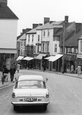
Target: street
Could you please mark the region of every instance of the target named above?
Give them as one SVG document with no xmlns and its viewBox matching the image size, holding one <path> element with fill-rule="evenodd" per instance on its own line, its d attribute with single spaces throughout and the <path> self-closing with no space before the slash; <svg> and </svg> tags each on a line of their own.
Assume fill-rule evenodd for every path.
<svg viewBox="0 0 82 115">
<path fill-rule="evenodd" d="M 38 114 L 42 115 L 46 115 L 44 114 L 51 115 L 82 115 L 82 79 L 77 78 L 73 77 L 70 77 L 63 74 L 52 73 L 48 72 L 45 71 L 45 72 L 34 70 L 21 70 L 19 74 L 35 74 L 42 75 L 44 78 L 48 78 L 47 85 L 48 88 L 50 93 L 50 104 L 48 106 L 47 111 L 43 112 L 39 111 L 38 108 L 34 110 L 34 108 L 30 108 L 29 112 L 28 110 L 25 110 L 24 112 L 24 107 L 22 111 L 15 112 L 13 109 L 13 107 L 11 103 L 11 97 L 13 85 L 5 88 L 4 89 L 0 89 L 0 115 L 28 115 L 26 114 L 31 115 L 40 115 Z"/>
</svg>

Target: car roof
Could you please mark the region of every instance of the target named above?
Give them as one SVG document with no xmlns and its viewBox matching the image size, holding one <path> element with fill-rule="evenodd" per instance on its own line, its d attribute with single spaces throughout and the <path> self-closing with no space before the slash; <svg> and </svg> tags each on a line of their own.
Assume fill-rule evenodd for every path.
<svg viewBox="0 0 82 115">
<path fill-rule="evenodd" d="M 44 81 L 43 77 L 40 75 L 20 75 L 18 79 L 18 81 L 29 80 L 39 80 Z"/>
</svg>

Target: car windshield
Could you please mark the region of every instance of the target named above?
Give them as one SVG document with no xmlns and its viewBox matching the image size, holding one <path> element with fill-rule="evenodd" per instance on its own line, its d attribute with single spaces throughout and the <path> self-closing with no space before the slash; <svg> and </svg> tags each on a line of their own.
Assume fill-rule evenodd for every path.
<svg viewBox="0 0 82 115">
<path fill-rule="evenodd" d="M 45 82 L 37 80 L 29 80 L 27 81 L 18 81 L 15 86 L 15 88 L 45 88 Z"/>
</svg>

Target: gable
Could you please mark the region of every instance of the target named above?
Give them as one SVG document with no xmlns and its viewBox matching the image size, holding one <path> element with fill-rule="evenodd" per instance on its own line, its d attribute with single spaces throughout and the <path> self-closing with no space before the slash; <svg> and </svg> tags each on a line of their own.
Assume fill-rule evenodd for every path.
<svg viewBox="0 0 82 115">
<path fill-rule="evenodd" d="M 0 19 L 18 19 L 18 18 L 11 10 L 8 6 L 4 4 L 0 4 Z"/>
</svg>

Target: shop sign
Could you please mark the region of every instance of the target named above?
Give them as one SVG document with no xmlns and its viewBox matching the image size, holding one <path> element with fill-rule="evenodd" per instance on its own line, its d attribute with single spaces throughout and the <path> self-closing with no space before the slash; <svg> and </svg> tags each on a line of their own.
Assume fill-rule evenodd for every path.
<svg viewBox="0 0 82 115">
<path fill-rule="evenodd" d="M 82 54 L 77 54 L 77 58 L 82 58 Z"/>
</svg>

